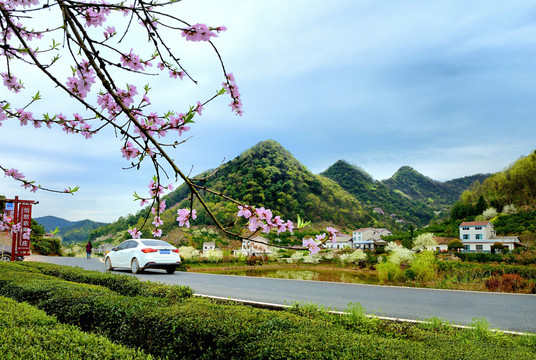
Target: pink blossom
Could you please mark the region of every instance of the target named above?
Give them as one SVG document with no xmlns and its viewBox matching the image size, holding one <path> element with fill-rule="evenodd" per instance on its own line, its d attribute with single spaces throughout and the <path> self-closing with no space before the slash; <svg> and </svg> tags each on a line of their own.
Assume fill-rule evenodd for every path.
<svg viewBox="0 0 536 360">
<path fill-rule="evenodd" d="M 135 71 L 142 70 L 143 72 L 145 63 L 141 60 L 139 56 L 135 54 L 132 53 L 133 49 L 131 49 L 129 54 L 125 54 L 121 55 L 120 60 L 122 63 L 122 65 L 130 68 Z"/>
<path fill-rule="evenodd" d="M 291 222 L 293 221 L 287 220 L 286 226 L 288 231 L 292 234 L 293 234 L 294 224 Z"/>
<path fill-rule="evenodd" d="M 162 200 L 160 203 L 159 208 L 159 212 L 160 214 L 163 213 L 166 208 L 166 204 L 165 200 Z"/>
<path fill-rule="evenodd" d="M 106 7 L 102 7 L 96 6 L 94 7 L 85 9 L 84 14 L 84 18 L 86 22 L 85 26 L 88 27 L 92 26 L 97 27 L 101 27 L 106 19 L 106 16 L 110 14 L 111 10 Z"/>
<path fill-rule="evenodd" d="M 140 155 L 140 151 L 136 148 L 133 145 L 129 140 L 125 146 L 121 148 L 121 151 L 124 157 L 128 160 L 132 159 L 130 158 L 135 158 L 139 156 Z"/>
<path fill-rule="evenodd" d="M 319 252 L 320 250 L 317 243 L 311 238 L 307 239 L 303 239 L 303 246 L 308 248 L 309 251 L 311 255 L 313 255 Z"/>
<path fill-rule="evenodd" d="M 197 108 L 196 110 L 199 115 L 202 115 L 202 110 L 204 109 L 201 103 L 199 102 L 201 101 L 197 101 Z"/>
<path fill-rule="evenodd" d="M 17 180 L 20 180 L 26 177 L 20 172 L 16 169 L 12 168 L 4 171 L 5 172 L 4 176 L 6 177 L 10 176 Z"/>
<path fill-rule="evenodd" d="M 141 238 L 141 231 L 140 231 L 136 228 L 131 228 L 133 229 L 129 229 L 128 232 L 132 237 L 133 239 L 137 239 Z"/>
<path fill-rule="evenodd" d="M 31 112 L 27 112 L 22 109 L 17 109 L 17 115 L 19 119 L 21 126 L 26 125 L 27 125 L 28 121 L 34 122 L 33 115 Z"/>
<path fill-rule="evenodd" d="M 210 37 L 215 37 L 219 36 L 216 33 L 212 32 L 210 28 L 205 24 L 198 23 L 187 28 L 182 31 L 182 36 L 185 37 L 187 41 L 192 41 L 196 42 L 201 41 L 210 41 Z M 216 28 L 218 32 L 226 30 L 225 26 Z"/>
<path fill-rule="evenodd" d="M 190 213 L 190 209 L 180 209 L 176 212 L 178 216 L 176 220 L 179 222 L 179 226 L 183 226 L 185 225 L 188 229 L 190 226 L 189 220 L 190 218 L 194 220 L 198 217 L 196 215 L 196 211 L 194 208 Z"/>
<path fill-rule="evenodd" d="M 115 27 L 111 26 L 107 26 L 109 27 L 106 27 L 104 32 L 103 33 L 106 39 L 112 36 L 115 32 Z"/>
<path fill-rule="evenodd" d="M 186 74 L 182 71 L 172 70 L 169 71 L 170 77 L 170 78 L 174 78 L 176 79 L 178 77 L 182 80 L 185 75 Z"/>
<path fill-rule="evenodd" d="M 156 227 L 160 227 L 158 226 L 163 225 L 163 222 L 159 216 L 155 216 L 154 221 L 151 223 Z"/>
<path fill-rule="evenodd" d="M 249 219 L 251 216 L 252 215 L 250 209 L 249 211 L 249 206 L 245 205 L 247 206 L 238 206 L 239 212 L 238 210 L 237 217 L 241 217 L 242 215 L 245 219 Z"/>
<path fill-rule="evenodd" d="M 162 230 L 160 229 L 155 229 L 157 228 L 150 230 L 152 231 L 152 235 L 155 237 L 161 237 L 162 235 Z"/>
<path fill-rule="evenodd" d="M 0 73 L 0 74 L 3 78 L 3 84 L 10 90 L 16 93 L 20 92 L 20 91 L 23 87 L 22 83 L 18 81 L 16 77 L 7 73 Z"/>
<path fill-rule="evenodd" d="M 328 236 L 330 240 L 334 243 L 336 242 L 336 238 L 338 231 L 332 227 L 327 227 L 326 230 L 328 232 Z"/>
<path fill-rule="evenodd" d="M 248 223 L 249 230 L 253 232 L 257 230 L 259 227 L 260 226 L 259 221 L 257 217 L 252 216 L 252 217 L 249 218 L 249 225 Z"/>
</svg>

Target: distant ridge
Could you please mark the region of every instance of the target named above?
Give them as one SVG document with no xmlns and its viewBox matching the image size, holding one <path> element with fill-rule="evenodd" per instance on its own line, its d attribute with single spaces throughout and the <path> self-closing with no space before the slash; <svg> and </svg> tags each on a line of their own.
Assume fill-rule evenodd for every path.
<svg viewBox="0 0 536 360">
<path fill-rule="evenodd" d="M 472 176 L 443 183 L 424 176 L 408 166 L 403 166 L 389 179 L 377 182 L 364 170 L 343 160 L 338 161 L 320 175 L 313 174 L 279 143 L 273 140 L 266 140 L 257 144 L 215 170 L 208 170 L 196 176 L 198 185 L 207 187 L 246 204 L 268 208 L 285 219 L 295 220 L 297 216 L 315 223 L 331 223 L 342 228 L 350 229 L 365 226 L 401 226 L 405 223 L 413 223 L 419 226 L 427 225 L 434 216 L 452 205 L 459 196 L 473 181 Z M 167 208 L 163 218 L 167 219 L 162 229 L 165 235 L 178 226 L 174 218 L 175 209 L 189 206 L 189 190 L 184 184 L 165 197 Z M 117 221 L 91 232 L 91 238 L 113 235 L 130 227 L 140 227 L 150 209 L 146 208 L 136 214 L 121 218 Z M 233 226 L 236 221 L 237 207 L 215 195 L 201 191 L 205 199 L 224 226 Z M 199 205 L 194 203 L 197 213 L 197 220 L 191 225 L 214 225 L 208 215 Z M 489 175 L 476 175 L 474 179 L 484 179 Z M 385 214 L 380 216 L 377 208 L 381 208 Z"/>
<path fill-rule="evenodd" d="M 65 243 L 85 241 L 88 239 L 90 230 L 92 230 L 108 224 L 101 222 L 97 222 L 90 220 L 83 220 L 74 222 L 54 216 L 45 216 L 33 219 L 45 228 L 45 232 L 49 233 L 53 232 L 57 227 L 59 231 L 58 235 L 62 237 L 62 241 Z"/>
</svg>

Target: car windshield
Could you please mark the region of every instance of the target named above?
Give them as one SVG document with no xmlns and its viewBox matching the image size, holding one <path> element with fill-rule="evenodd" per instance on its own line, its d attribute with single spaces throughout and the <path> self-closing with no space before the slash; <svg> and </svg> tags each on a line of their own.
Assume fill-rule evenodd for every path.
<svg viewBox="0 0 536 360">
<path fill-rule="evenodd" d="M 142 240 L 141 243 L 147 246 L 171 246 L 170 244 L 164 241 L 158 240 Z"/>
</svg>

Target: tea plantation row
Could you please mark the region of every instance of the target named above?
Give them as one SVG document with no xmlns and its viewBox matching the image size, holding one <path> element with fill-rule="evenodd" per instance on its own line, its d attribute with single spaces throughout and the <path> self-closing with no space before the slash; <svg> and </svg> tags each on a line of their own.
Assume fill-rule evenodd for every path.
<svg viewBox="0 0 536 360">
<path fill-rule="evenodd" d="M 19 354 L 27 344 L 21 340 L 27 336 L 20 332 L 29 331 L 42 351 L 51 351 L 51 358 L 61 358 L 60 354 L 74 354 L 69 358 L 110 358 L 114 354 L 119 358 L 139 358 L 145 354 L 164 359 L 429 359 L 536 359 L 535 340 L 534 336 L 513 337 L 501 334 L 493 334 L 486 329 L 463 331 L 441 324 L 431 324 L 421 327 L 404 324 L 390 323 L 368 318 L 358 311 L 346 316 L 333 315 L 313 307 L 294 307 L 293 312 L 264 310 L 192 297 L 192 290 L 184 287 L 142 282 L 131 276 L 99 273 L 49 264 L 24 262 L 0 264 L 0 300 L 10 306 L 12 317 L 0 323 L 0 332 L 16 334 L 0 338 L 0 349 L 13 349 L 13 354 Z M 79 355 L 85 348 L 88 356 Z M 5 299 L 1 296 L 13 299 L 19 303 Z M 107 352 L 97 353 L 104 348 Z"/>
</svg>

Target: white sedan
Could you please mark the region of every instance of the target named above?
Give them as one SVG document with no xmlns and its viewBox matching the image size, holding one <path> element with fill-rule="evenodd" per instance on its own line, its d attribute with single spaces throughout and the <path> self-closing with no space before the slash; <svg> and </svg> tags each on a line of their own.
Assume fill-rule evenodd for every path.
<svg viewBox="0 0 536 360">
<path fill-rule="evenodd" d="M 135 274 L 149 268 L 165 269 L 168 274 L 173 274 L 181 262 L 181 260 L 178 249 L 165 241 L 153 239 L 130 239 L 113 248 L 105 256 L 105 267 L 108 272 L 116 268 L 129 268 Z"/>
</svg>

